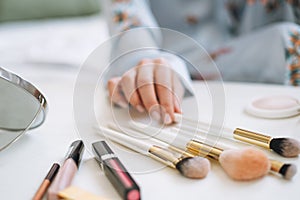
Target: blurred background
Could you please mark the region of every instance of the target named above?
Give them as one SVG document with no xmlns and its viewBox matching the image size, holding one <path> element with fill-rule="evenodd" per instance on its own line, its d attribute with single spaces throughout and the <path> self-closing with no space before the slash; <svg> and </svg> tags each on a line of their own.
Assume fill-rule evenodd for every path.
<svg viewBox="0 0 300 200">
<path fill-rule="evenodd" d="M 100 0 L 20 0 L 0 0 L 0 65 L 4 67 L 25 65 L 50 66 L 64 67 L 65 66 L 78 68 L 89 54 L 108 37 L 108 33 L 105 22 L 101 15 Z"/>
</svg>

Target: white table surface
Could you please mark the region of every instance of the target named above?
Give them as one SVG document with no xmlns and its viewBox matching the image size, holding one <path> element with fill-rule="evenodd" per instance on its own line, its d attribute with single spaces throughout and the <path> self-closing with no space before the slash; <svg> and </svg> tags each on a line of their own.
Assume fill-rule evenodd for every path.
<svg viewBox="0 0 300 200">
<path fill-rule="evenodd" d="M 77 133 L 73 115 L 73 91 L 77 70 L 73 68 L 69 69 L 51 66 L 35 67 L 22 65 L 17 67 L 8 67 L 34 84 L 45 94 L 49 103 L 49 112 L 45 123 L 37 129 L 29 132 L 12 146 L 8 149 L 0 153 L 0 199 L 10 199 L 15 200 L 30 199 L 40 184 L 52 164 L 57 161 L 62 162 L 70 143 L 77 138 L 82 138 L 88 150 L 92 142 L 102 138 L 94 133 L 90 124 L 85 133 Z M 142 156 L 110 143 L 117 154 L 140 186 L 142 193 L 142 199 L 250 199 L 298 199 L 300 195 L 300 172 L 290 182 L 272 174 L 258 180 L 247 182 L 240 182 L 231 180 L 216 162 L 212 162 L 212 170 L 204 180 L 193 180 L 182 177 L 177 171 L 162 166 L 149 158 Z M 299 117 L 277 120 L 258 119 L 244 113 L 243 108 L 250 99 L 257 95 L 276 94 L 289 94 L 300 99 L 299 88 L 271 85 L 266 85 L 235 83 L 225 83 L 226 105 L 226 115 L 225 124 L 230 127 L 237 126 L 268 133 L 274 136 L 285 135 L 300 139 L 300 121 Z M 85 151 L 84 158 L 74 180 L 73 184 L 93 193 L 111 199 L 121 199 L 98 166 L 89 151 Z M 204 84 L 196 81 L 194 85 L 201 100 L 199 118 L 206 119 L 210 112 L 209 97 L 206 93 Z M 111 120 L 111 115 L 107 100 L 102 93 L 97 106 L 96 114 L 101 123 Z M 194 99 L 188 98 L 183 101 L 183 109 L 185 114 L 196 115 L 195 110 L 191 103 Z M 279 157 L 271 152 L 267 152 L 270 157 L 293 163 L 300 167 L 300 158 L 287 159 Z M 122 114 L 126 111 L 116 110 Z"/>
</svg>

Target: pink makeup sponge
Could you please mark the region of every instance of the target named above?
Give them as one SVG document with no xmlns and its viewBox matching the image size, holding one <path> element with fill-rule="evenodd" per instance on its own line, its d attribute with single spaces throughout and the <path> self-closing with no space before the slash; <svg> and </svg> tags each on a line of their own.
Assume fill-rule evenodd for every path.
<svg viewBox="0 0 300 200">
<path fill-rule="evenodd" d="M 226 150 L 220 155 L 219 160 L 220 163 L 223 168 L 228 175 L 232 178 L 236 180 L 241 180 L 243 181 L 256 179 L 261 177 L 267 174 L 270 169 L 271 164 L 265 153 L 257 149 L 251 148 L 244 148 L 246 149 L 234 150 Z"/>
</svg>

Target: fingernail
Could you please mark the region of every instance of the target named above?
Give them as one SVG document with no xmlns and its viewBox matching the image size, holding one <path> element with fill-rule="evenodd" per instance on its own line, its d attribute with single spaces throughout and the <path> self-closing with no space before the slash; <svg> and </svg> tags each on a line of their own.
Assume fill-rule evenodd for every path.
<svg viewBox="0 0 300 200">
<path fill-rule="evenodd" d="M 177 110 L 181 111 L 181 108 L 179 103 L 176 99 L 174 102 L 175 104 L 175 108 L 176 106 Z"/>
<path fill-rule="evenodd" d="M 152 114 L 151 115 L 154 119 L 158 121 L 159 119 L 160 121 L 160 115 L 158 111 L 154 111 L 150 113 Z"/>
<path fill-rule="evenodd" d="M 172 122 L 172 120 L 169 114 L 165 114 L 164 123 L 167 124 L 171 124 Z"/>
<path fill-rule="evenodd" d="M 121 107 L 124 108 L 128 108 L 128 104 L 126 103 L 121 101 L 121 102 L 116 103 Z"/>
<path fill-rule="evenodd" d="M 137 105 L 136 108 L 140 113 L 141 111 L 141 113 L 145 111 L 145 110 L 141 105 Z"/>
</svg>

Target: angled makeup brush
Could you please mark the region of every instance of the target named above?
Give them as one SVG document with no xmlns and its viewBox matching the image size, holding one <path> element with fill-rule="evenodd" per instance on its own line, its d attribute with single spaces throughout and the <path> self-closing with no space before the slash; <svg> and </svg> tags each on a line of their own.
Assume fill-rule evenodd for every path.
<svg viewBox="0 0 300 200">
<path fill-rule="evenodd" d="M 297 139 L 281 137 L 279 138 L 274 138 L 270 136 L 246 130 L 239 128 L 233 130 L 224 126 L 223 130 L 228 133 L 230 133 L 230 137 L 244 142 L 252 144 L 272 150 L 278 154 L 284 157 L 297 157 L 300 153 L 300 143 Z M 210 126 L 208 123 L 198 121 L 181 116 L 183 115 L 176 114 L 176 121 L 179 122 L 182 118 L 182 122 L 186 124 L 190 124 L 190 127 L 186 125 L 181 125 L 181 128 L 185 130 L 191 130 L 195 131 L 194 127 L 197 127 L 196 132 L 198 128 L 201 134 L 201 130 L 210 131 L 211 132 L 207 134 L 216 134 L 213 129 L 217 129 L 221 130 L 219 126 L 213 125 Z M 220 137 L 224 137 L 223 135 Z M 229 137 L 224 136 L 227 138 Z M 208 128 L 211 127 L 211 129 Z"/>
<path fill-rule="evenodd" d="M 168 131 L 164 130 L 154 127 L 149 126 L 145 124 L 134 122 L 129 122 L 130 127 L 147 135 L 151 136 L 168 143 L 172 143 L 176 147 L 183 149 L 188 149 L 190 153 L 200 156 L 207 156 L 213 159 L 218 160 L 223 163 L 223 169 L 224 167 L 231 172 L 232 166 L 226 164 L 231 163 L 225 161 L 229 158 L 234 157 L 234 155 L 240 155 L 239 159 L 236 158 L 235 160 L 243 160 L 246 162 L 231 162 L 234 164 L 240 168 L 234 168 L 241 170 L 243 168 L 248 175 L 239 177 L 237 180 L 245 180 L 244 178 L 248 176 L 248 180 L 250 180 L 249 176 L 253 179 L 259 175 L 264 174 L 266 168 L 261 168 L 261 166 L 266 166 L 266 155 L 262 151 L 251 148 L 244 148 L 244 151 L 238 150 L 232 150 L 234 149 L 225 150 L 200 142 L 198 137 L 193 138 L 191 135 L 185 137 L 181 134 L 177 135 Z M 271 171 L 281 174 L 285 179 L 290 179 L 296 174 L 297 170 L 295 165 L 291 164 L 286 164 L 278 161 L 272 160 L 267 159 L 271 166 Z M 251 163 L 245 161 L 251 161 L 251 160 L 255 163 L 261 163 L 261 165 L 256 165 L 251 172 L 250 167 Z M 256 171 L 256 167 L 263 169 L 265 169 L 261 171 Z M 234 171 L 232 173 L 233 178 L 236 179 Z M 220 161 L 219 158 L 222 154 L 222 158 Z M 246 154 L 241 154 L 243 151 Z M 252 149 L 250 151 L 246 149 Z M 240 171 L 241 174 L 244 171 Z M 247 165 L 244 163 L 248 163 Z"/>
<path fill-rule="evenodd" d="M 208 160 L 198 156 L 192 157 L 181 156 L 177 157 L 175 153 L 168 149 L 142 141 L 124 134 L 105 127 L 99 127 L 98 131 L 101 135 L 105 134 L 105 138 L 106 137 L 112 140 L 137 152 L 155 159 L 171 167 L 176 169 L 184 176 L 188 178 L 196 179 L 200 179 L 205 177 L 209 171 L 209 167 Z"/>
</svg>

